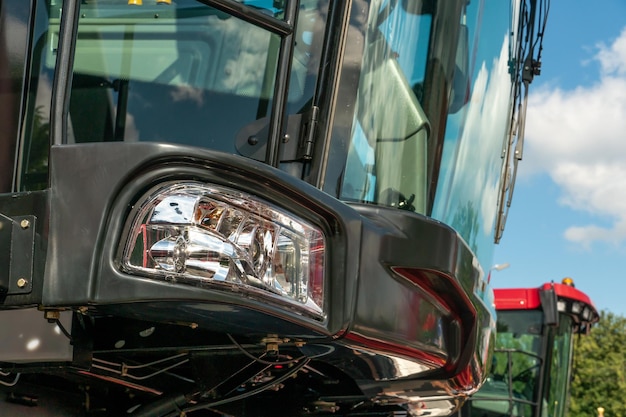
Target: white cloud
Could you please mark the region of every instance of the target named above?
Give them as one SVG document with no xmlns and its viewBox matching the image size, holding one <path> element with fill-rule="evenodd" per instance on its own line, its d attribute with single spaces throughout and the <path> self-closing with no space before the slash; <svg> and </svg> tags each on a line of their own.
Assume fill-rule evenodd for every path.
<svg viewBox="0 0 626 417">
<path fill-rule="evenodd" d="M 601 62 L 602 69 L 605 74 L 618 74 L 623 76 L 626 75 L 626 28 L 624 28 L 619 38 L 612 44 L 608 46 L 604 45 L 600 45 L 600 50 L 596 57 Z"/>
<path fill-rule="evenodd" d="M 610 228 L 594 224 L 584 225 L 572 225 L 565 233 L 566 239 L 587 246 L 597 241 L 619 244 L 626 240 L 626 27 L 620 36 L 610 45 L 600 44 L 594 59 L 600 63 L 600 79 L 596 84 L 567 91 L 556 88 L 534 89 L 530 94 L 526 134 L 527 151 L 525 155 L 524 168 L 534 172 L 546 171 L 562 191 L 561 203 L 574 209 L 587 212 L 612 222 Z"/>
</svg>

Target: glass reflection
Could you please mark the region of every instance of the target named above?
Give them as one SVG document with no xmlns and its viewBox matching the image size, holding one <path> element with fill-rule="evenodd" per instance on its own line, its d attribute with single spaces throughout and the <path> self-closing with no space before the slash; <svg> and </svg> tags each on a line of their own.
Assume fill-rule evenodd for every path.
<svg viewBox="0 0 626 417">
<path fill-rule="evenodd" d="M 545 356 L 545 338 L 543 326 L 543 312 L 536 310 L 530 310 L 522 312 L 518 310 L 502 311 L 498 313 L 496 350 L 494 354 L 491 370 L 482 388 L 471 399 L 468 416 L 500 417 L 505 416 L 531 416 L 540 402 L 539 393 Z M 541 406 L 546 406 L 544 401 Z"/>
<path fill-rule="evenodd" d="M 509 67 L 512 44 L 515 40 L 511 38 L 511 28 L 510 3 L 496 1 L 470 2 L 465 18 L 467 23 L 469 47 L 469 77 L 471 81 L 469 101 L 455 114 L 451 114 L 447 120 L 440 175 L 432 216 L 450 225 L 461 234 L 478 258 L 483 268 L 489 267 L 492 258 L 495 222 L 497 212 L 502 162 L 501 154 L 510 124 L 512 88 L 512 82 Z"/>
<path fill-rule="evenodd" d="M 341 197 L 346 200 L 375 203 L 422 213 L 426 212 L 426 148 L 431 127 L 420 101 L 423 93 L 432 18 L 427 6 L 419 2 L 412 3 L 410 8 L 397 6 L 395 2 L 373 2 L 365 40 L 365 48 L 353 127 L 344 175 Z"/>
<path fill-rule="evenodd" d="M 179 0 L 168 5 L 145 2 L 140 6 L 131 6 L 124 0 L 100 0 L 81 3 L 74 57 L 69 108 L 67 137 L 55 139 L 64 143 L 123 141 L 141 141 L 166 142 L 197 146 L 265 160 L 264 147 L 269 135 L 269 120 L 280 100 L 275 96 L 282 48 L 287 35 L 271 31 L 267 27 L 286 27 L 285 3 L 266 0 L 243 0 L 239 18 L 196 0 Z M 27 105 L 18 189 L 23 191 L 46 188 L 51 89 L 56 64 L 61 6 L 59 1 L 39 0 L 34 21 L 31 70 L 33 77 Z M 306 0 L 298 10 L 298 26 L 293 28 L 293 47 L 289 81 L 285 106 L 286 114 L 302 114 L 310 110 L 320 62 L 321 48 L 328 0 Z M 253 151 L 246 147 L 247 138 L 254 134 L 260 143 Z"/>
</svg>

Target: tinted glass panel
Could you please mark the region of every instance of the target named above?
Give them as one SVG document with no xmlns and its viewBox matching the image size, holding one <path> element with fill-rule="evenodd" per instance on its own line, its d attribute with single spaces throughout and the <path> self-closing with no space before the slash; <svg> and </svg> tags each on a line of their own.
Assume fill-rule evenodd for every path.
<svg viewBox="0 0 626 417">
<path fill-rule="evenodd" d="M 31 2 L 23 0 L 3 0 L 0 4 L 0 106 L 1 110 L 0 115 L 0 193 L 11 191 L 14 170 L 15 148 L 18 136 L 18 124 L 25 73 L 24 63 L 27 50 L 28 30 L 28 23 L 31 12 Z"/>
<path fill-rule="evenodd" d="M 70 114 L 73 135 L 67 142 L 108 141 L 112 140 L 177 142 L 235 153 L 234 138 L 242 126 L 268 114 L 268 102 L 272 97 L 280 37 L 248 23 L 196 2 L 184 1 L 172 6 L 157 8 L 119 6 L 113 2 L 99 2 L 95 5 L 82 5 L 76 48 Z"/>
<path fill-rule="evenodd" d="M 427 147 L 430 130 L 430 122 L 423 107 L 426 73 L 433 18 L 433 12 L 426 3 L 418 1 L 400 5 L 393 1 L 374 2 L 371 5 L 359 86 L 353 130 L 342 180 L 341 198 L 345 200 L 380 204 L 425 213 L 427 188 Z"/>
<path fill-rule="evenodd" d="M 545 402 L 546 406 L 546 413 L 542 415 L 553 417 L 562 417 L 566 415 L 569 397 L 568 393 L 570 385 L 573 348 L 572 339 L 573 338 L 572 331 L 574 324 L 571 316 L 563 314 L 559 314 L 559 324 L 554 341 L 551 361 L 550 376 L 547 389 L 548 397 Z"/>
<path fill-rule="evenodd" d="M 485 270 L 491 267 L 494 247 L 494 236 L 503 161 L 502 150 L 509 131 L 511 121 L 513 86 L 509 65 L 515 57 L 517 17 L 511 13 L 519 7 L 516 2 L 492 0 L 477 2 L 472 1 L 468 6 L 464 18 L 466 28 L 467 56 L 462 59 L 467 65 L 463 83 L 455 82 L 454 87 L 465 99 L 456 104 L 463 104 L 446 121 L 441 168 L 432 214 L 434 218 L 449 224 L 459 232 L 477 256 Z"/>
<path fill-rule="evenodd" d="M 283 43 L 294 42 L 289 88 L 281 89 L 288 92 L 287 113 L 300 113 L 310 108 L 318 67 L 324 27 L 320 20 L 328 3 L 322 1 L 302 1 L 298 17 L 299 26 L 293 29 L 293 39 L 284 34 L 292 30 L 283 22 L 285 2 L 268 1 L 243 1 L 239 8 L 254 16 L 249 22 L 194 0 L 170 2 L 143 1 L 141 6 L 125 0 L 101 0 L 96 2 L 82 2 L 76 42 L 68 120 L 68 134 L 64 143 L 79 143 L 113 141 L 156 141 L 196 146 L 263 159 L 265 147 L 259 146 L 261 157 L 247 146 L 252 135 L 258 141 L 267 140 L 269 122 L 277 88 L 277 69 Z M 51 83 L 57 58 L 58 27 L 62 10 L 58 5 L 47 7 L 37 23 L 41 35 L 38 48 L 33 49 L 34 67 L 38 72 L 29 111 L 24 159 L 22 189 L 44 189 L 46 183 L 35 181 L 35 175 L 45 178 L 45 171 L 39 167 L 39 153 L 47 162 L 47 147 L 38 138 L 48 125 Z M 272 33 L 273 23 L 280 29 Z"/>
<path fill-rule="evenodd" d="M 498 311 L 496 349 L 494 353 L 492 367 L 489 375 L 480 391 L 473 396 L 467 410 L 471 416 L 492 417 L 519 416 L 531 417 L 539 402 L 537 398 L 540 384 L 541 370 L 544 363 L 544 347 L 543 312 L 530 310 L 526 311 Z"/>
<path fill-rule="evenodd" d="M 23 141 L 20 153 L 20 174 L 17 179 L 18 191 L 38 190 L 46 188 L 48 184 L 48 151 L 50 144 L 50 119 L 52 84 L 54 76 L 54 64 L 50 66 L 46 65 L 46 56 L 52 53 L 56 53 L 58 41 L 59 20 L 50 17 L 52 13 L 59 14 L 60 6 L 54 2 L 37 1 L 35 5 L 34 24 L 32 28 L 32 41 L 30 45 L 30 58 L 25 62 L 30 62 L 30 79 L 27 88 L 26 110 L 23 125 Z"/>
</svg>

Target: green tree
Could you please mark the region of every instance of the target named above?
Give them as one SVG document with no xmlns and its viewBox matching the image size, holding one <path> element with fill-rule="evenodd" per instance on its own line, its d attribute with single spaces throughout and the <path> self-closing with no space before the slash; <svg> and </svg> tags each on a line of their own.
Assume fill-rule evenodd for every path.
<svg viewBox="0 0 626 417">
<path fill-rule="evenodd" d="M 574 366 L 569 413 L 569 417 L 589 417 L 596 416 L 598 407 L 604 407 L 606 417 L 626 417 L 626 402 L 624 398 L 626 391 L 626 318 L 603 310 L 600 315 L 600 321 L 592 329 L 589 335 L 579 337 L 575 342 Z"/>
</svg>

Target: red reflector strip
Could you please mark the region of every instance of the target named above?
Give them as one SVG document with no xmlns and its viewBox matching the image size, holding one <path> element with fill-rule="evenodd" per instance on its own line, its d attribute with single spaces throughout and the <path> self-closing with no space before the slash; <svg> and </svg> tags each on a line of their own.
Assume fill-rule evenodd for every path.
<svg viewBox="0 0 626 417">
<path fill-rule="evenodd" d="M 466 293 L 455 280 L 448 276 L 431 271 L 414 268 L 391 267 L 391 269 L 397 274 L 416 285 L 427 293 L 457 320 L 461 317 L 466 317 L 469 312 L 474 319 L 476 316 L 476 311 L 471 301 Z"/>
</svg>

